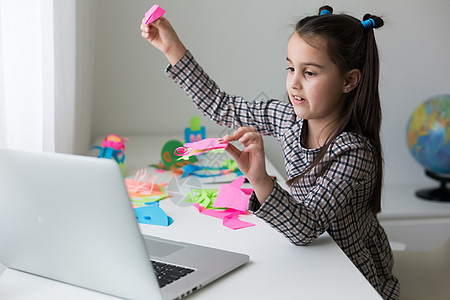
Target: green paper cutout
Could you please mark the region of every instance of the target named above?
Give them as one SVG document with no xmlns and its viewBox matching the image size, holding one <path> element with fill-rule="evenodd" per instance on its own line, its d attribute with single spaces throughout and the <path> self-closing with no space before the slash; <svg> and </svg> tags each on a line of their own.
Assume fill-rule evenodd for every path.
<svg viewBox="0 0 450 300">
<path fill-rule="evenodd" d="M 183 166 L 181 165 L 180 167 L 179 162 L 179 157 L 174 154 L 175 149 L 179 147 L 183 147 L 183 143 L 179 141 L 175 140 L 171 140 L 164 144 L 164 145 L 161 152 L 161 156 L 162 162 L 164 166 L 167 170 L 171 169 L 172 166 L 176 168 L 179 168 Z M 188 161 L 193 163 L 198 161 L 197 158 L 193 157 L 188 159 Z"/>
<path fill-rule="evenodd" d="M 201 123 L 200 118 L 201 117 L 198 116 L 190 118 L 190 127 L 191 131 L 200 131 L 201 127 Z"/>
<path fill-rule="evenodd" d="M 191 189 L 191 192 L 187 194 L 185 202 L 197 203 L 201 206 L 210 209 L 216 209 L 213 205 L 218 193 L 218 189 Z"/>
</svg>

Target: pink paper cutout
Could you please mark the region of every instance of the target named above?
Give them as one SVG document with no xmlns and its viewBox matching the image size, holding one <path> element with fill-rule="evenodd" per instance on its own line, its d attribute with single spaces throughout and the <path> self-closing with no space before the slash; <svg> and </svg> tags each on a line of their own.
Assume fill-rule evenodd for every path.
<svg viewBox="0 0 450 300">
<path fill-rule="evenodd" d="M 252 226 L 256 225 L 255 224 L 239 220 L 239 215 L 243 214 L 247 211 L 248 201 L 254 189 L 248 188 L 240 188 L 245 181 L 245 177 L 240 176 L 229 184 L 223 184 L 219 190 L 213 205 L 211 205 L 217 209 L 208 209 L 196 203 L 193 204 L 200 213 L 217 218 L 222 219 L 223 225 L 234 230 Z M 228 208 L 224 210 L 219 210 L 216 208 Z"/>
<path fill-rule="evenodd" d="M 220 138 L 208 138 L 195 142 L 189 143 L 185 143 L 184 146 L 188 148 L 191 148 L 195 150 L 212 149 L 217 149 L 224 148 L 228 145 L 228 141 L 226 141 Z"/>
<path fill-rule="evenodd" d="M 218 194 L 214 203 L 212 207 L 225 207 L 234 209 L 243 212 L 247 211 L 248 203 L 253 190 L 254 189 L 248 188 L 241 188 L 241 187 L 245 180 L 244 176 L 240 176 L 233 181 L 229 184 L 223 184 L 219 190 Z"/>
<path fill-rule="evenodd" d="M 219 138 L 208 138 L 195 142 L 189 143 L 185 143 L 183 147 L 178 147 L 174 152 L 175 155 L 180 156 L 185 156 L 198 155 L 214 150 L 227 148 L 229 142 Z"/>
<path fill-rule="evenodd" d="M 248 227 L 255 226 L 255 224 L 249 222 L 241 221 L 238 217 L 242 212 L 233 209 L 229 209 L 221 211 L 214 209 L 207 209 L 201 206 L 197 203 L 192 204 L 196 207 L 199 213 L 218 218 L 218 219 L 222 219 L 222 224 L 227 227 L 234 230 Z"/>
<path fill-rule="evenodd" d="M 145 13 L 145 20 L 146 18 L 145 24 L 147 25 L 155 21 L 161 17 L 162 16 L 163 16 L 166 11 L 159 6 L 155 4 Z"/>
<path fill-rule="evenodd" d="M 243 221 L 239 219 L 237 214 L 230 214 L 223 219 L 223 225 L 234 230 L 248 227 L 253 226 L 255 226 L 255 224 L 249 222 Z"/>
<path fill-rule="evenodd" d="M 213 217 L 217 218 L 222 219 L 229 215 L 237 212 L 236 210 L 232 209 L 221 210 L 213 209 L 208 209 L 204 207 L 197 203 L 192 204 L 195 206 L 200 213 Z"/>
</svg>

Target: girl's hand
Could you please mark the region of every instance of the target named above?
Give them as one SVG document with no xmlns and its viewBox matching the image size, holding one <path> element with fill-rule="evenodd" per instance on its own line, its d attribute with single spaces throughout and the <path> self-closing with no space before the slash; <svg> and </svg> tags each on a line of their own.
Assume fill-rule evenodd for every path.
<svg viewBox="0 0 450 300">
<path fill-rule="evenodd" d="M 179 61 L 184 55 L 186 51 L 185 47 L 178 37 L 175 31 L 168 20 L 161 16 L 159 19 L 155 21 L 148 25 L 145 24 L 145 18 L 143 18 L 140 26 L 141 32 L 142 37 L 159 50 L 164 54 L 172 65 Z"/>
<path fill-rule="evenodd" d="M 226 149 L 226 150 L 238 164 L 240 170 L 242 171 L 253 187 L 258 199 L 261 204 L 265 201 L 270 194 L 273 188 L 273 182 L 271 178 L 267 173 L 265 165 L 265 157 L 263 141 L 261 134 L 257 133 L 255 129 L 247 127 L 241 127 L 232 134 L 224 137 L 225 140 L 232 141 L 240 141 L 244 146 L 244 151 L 240 150 L 230 143 Z"/>
</svg>

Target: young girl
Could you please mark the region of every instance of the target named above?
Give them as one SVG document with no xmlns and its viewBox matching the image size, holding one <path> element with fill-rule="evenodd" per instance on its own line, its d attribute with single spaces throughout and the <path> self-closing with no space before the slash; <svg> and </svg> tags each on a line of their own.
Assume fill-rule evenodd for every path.
<svg viewBox="0 0 450 300">
<path fill-rule="evenodd" d="M 378 54 L 373 29 L 384 25 L 381 18 L 366 14 L 361 21 L 345 14 L 333 15 L 331 6 L 321 7 L 318 15 L 307 17 L 299 21 L 288 43 L 286 86 L 290 103 L 274 100 L 263 102 L 249 102 L 221 91 L 216 83 L 208 77 L 179 39 L 167 19 L 161 18 L 150 25 L 141 24 L 142 36 L 154 46 L 165 54 L 171 65 L 165 71 L 189 96 L 204 114 L 219 124 L 238 129 L 226 139 L 241 142 L 244 146 L 243 152 L 230 144 L 227 150 L 237 162 L 241 170 L 249 180 L 255 191 L 249 202 L 249 210 L 270 224 L 296 245 L 306 245 L 326 231 L 373 286 L 386 299 L 397 299 L 399 294 L 398 280 L 392 275 L 393 259 L 387 237 L 376 216 L 380 209 L 383 161 L 379 134 L 381 121 L 381 112 L 378 88 L 379 68 Z M 264 148 L 261 134 L 275 136 L 282 146 L 290 192 L 283 189 L 266 172 L 264 158 Z"/>
</svg>

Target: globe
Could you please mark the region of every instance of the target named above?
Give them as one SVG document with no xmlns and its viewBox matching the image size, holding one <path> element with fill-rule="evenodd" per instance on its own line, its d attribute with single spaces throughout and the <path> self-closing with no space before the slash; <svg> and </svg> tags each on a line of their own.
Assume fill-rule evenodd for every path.
<svg viewBox="0 0 450 300">
<path fill-rule="evenodd" d="M 450 95 L 438 95 L 427 100 L 416 107 L 409 118 L 406 133 L 408 149 L 416 161 L 425 168 L 427 174 L 433 178 L 440 180 L 442 184 L 440 189 L 445 189 L 445 183 L 450 180 Z"/>
</svg>

